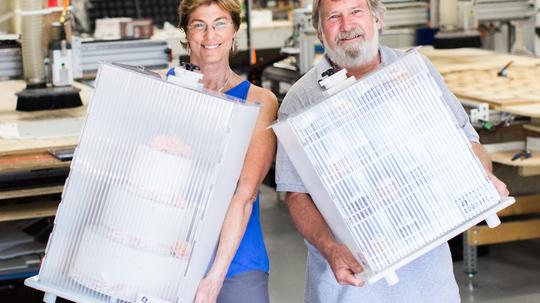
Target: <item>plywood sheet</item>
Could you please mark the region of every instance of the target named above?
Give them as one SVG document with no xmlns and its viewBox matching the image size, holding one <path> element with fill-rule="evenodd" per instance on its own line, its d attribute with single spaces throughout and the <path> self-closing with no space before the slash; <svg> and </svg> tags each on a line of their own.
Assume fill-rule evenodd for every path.
<svg viewBox="0 0 540 303">
<path fill-rule="evenodd" d="M 537 104 L 530 104 L 511 106 L 506 106 L 499 108 L 499 110 L 510 113 L 527 117 L 536 118 L 540 118 L 540 103 L 535 103 Z"/>
<path fill-rule="evenodd" d="M 526 125 L 523 125 L 524 130 L 525 129 L 539 133 L 540 133 L 540 125 L 528 124 L 524 124 Z M 540 105 L 538 109 L 540 110 Z"/>
<path fill-rule="evenodd" d="M 53 156 L 47 152 L 39 152 L 41 153 L 19 154 L 8 155 L 0 157 L 0 174 L 4 174 L 13 172 L 35 170 L 51 168 L 56 168 L 69 167 L 70 163 L 69 161 L 61 161 L 57 159 Z"/>
<path fill-rule="evenodd" d="M 540 65 L 532 67 L 525 67 L 511 66 L 507 71 L 509 76 L 505 77 L 497 76 L 498 69 L 473 70 L 454 72 L 443 75 L 448 86 L 458 97 L 471 99 L 489 103 L 495 106 L 506 106 L 537 103 L 540 103 Z"/>
<path fill-rule="evenodd" d="M 19 154 L 32 152 L 36 152 L 47 151 L 51 149 L 58 149 L 64 147 L 72 147 L 77 145 L 78 141 L 78 136 L 72 136 L 68 137 L 51 138 L 37 139 L 0 139 L 0 156 Z M 0 120 L 4 122 L 4 117 L 0 116 Z"/>
<path fill-rule="evenodd" d="M 540 65 L 540 59 L 536 58 L 503 54 L 499 54 L 492 51 L 468 48 L 454 49 L 434 49 L 431 47 L 423 47 L 419 50 L 432 61 L 439 72 L 443 74 L 458 71 L 474 70 L 499 69 L 510 61 L 514 61 L 513 66 L 526 67 L 532 67 Z"/>
<path fill-rule="evenodd" d="M 503 109 L 514 106 L 531 105 L 531 108 L 515 108 L 516 113 L 525 116 L 533 116 L 540 115 L 540 111 L 533 105 L 540 104 L 540 59 L 534 58 L 495 53 L 490 51 L 473 49 L 436 50 L 428 47 L 420 49 L 432 62 L 444 78 L 450 90 L 460 98 L 488 103 L 494 108 Z M 511 61 L 513 62 L 507 70 L 507 77 L 498 77 L 498 71 Z"/>
<path fill-rule="evenodd" d="M 0 191 L 0 200 L 19 198 L 31 197 L 47 195 L 55 194 L 59 194 L 63 192 L 64 185 L 59 185 L 57 186 L 51 186 L 34 188 L 24 189 L 20 189 L 5 191 Z"/>
<path fill-rule="evenodd" d="M 47 217 L 54 216 L 58 207 L 58 201 L 48 201 L 44 202 L 32 203 L 19 204 L 4 206 L 0 206 L 0 222 L 19 220 L 26 219 Z"/>
</svg>

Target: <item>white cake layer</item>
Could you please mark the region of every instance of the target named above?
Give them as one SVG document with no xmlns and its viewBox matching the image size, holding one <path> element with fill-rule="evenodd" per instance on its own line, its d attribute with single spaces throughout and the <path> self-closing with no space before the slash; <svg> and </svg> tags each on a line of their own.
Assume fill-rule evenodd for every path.
<svg viewBox="0 0 540 303">
<path fill-rule="evenodd" d="M 179 240 L 184 240 L 192 218 L 188 214 L 187 205 L 178 206 L 168 205 L 142 197 L 138 194 L 133 193 L 126 189 L 114 188 L 109 192 L 108 200 L 103 213 L 102 226 L 108 228 L 119 237 L 130 238 L 124 239 L 123 244 L 127 241 L 138 243 L 147 247 L 150 246 L 162 250 L 163 246 L 167 252 Z"/>
<path fill-rule="evenodd" d="M 139 145 L 135 153 L 133 165 L 129 174 L 129 182 L 139 190 L 143 192 L 145 196 L 149 196 L 167 203 L 176 203 L 178 198 L 173 197 L 182 197 L 182 195 L 190 174 L 192 159 L 172 154 L 154 149 L 146 145 Z"/>
<path fill-rule="evenodd" d="M 178 286 L 187 264 L 186 260 L 168 256 L 152 254 L 122 245 L 108 239 L 100 228 L 92 226 L 85 229 L 74 263 L 69 272 L 70 277 L 80 284 L 98 292 L 119 299 L 131 302 L 136 301 L 136 296 L 140 293 L 164 299 L 173 301 Z"/>
</svg>

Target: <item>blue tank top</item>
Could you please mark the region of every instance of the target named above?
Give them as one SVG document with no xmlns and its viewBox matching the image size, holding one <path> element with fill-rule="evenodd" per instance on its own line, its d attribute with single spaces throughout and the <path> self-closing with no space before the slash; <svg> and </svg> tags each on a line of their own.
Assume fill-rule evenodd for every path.
<svg viewBox="0 0 540 303">
<path fill-rule="evenodd" d="M 227 273 L 226 277 L 229 278 L 237 274 L 244 272 L 256 270 L 267 272 L 269 271 L 269 260 L 263 237 L 260 219 L 259 194 L 258 194 L 254 203 L 251 215 L 244 235 Z M 247 81 L 244 81 L 224 93 L 224 94 L 245 100 L 246 100 L 251 83 Z"/>
<path fill-rule="evenodd" d="M 256 270 L 267 272 L 269 272 L 269 260 L 263 237 L 261 224 L 260 223 L 260 209 L 259 194 L 258 194 L 254 203 L 251 215 L 244 235 L 228 270 L 226 277 L 229 278 L 241 273 Z M 244 81 L 236 86 L 224 92 L 225 95 L 238 98 L 245 102 L 251 85 L 249 81 Z M 173 67 L 168 71 L 167 75 L 175 75 Z"/>
</svg>

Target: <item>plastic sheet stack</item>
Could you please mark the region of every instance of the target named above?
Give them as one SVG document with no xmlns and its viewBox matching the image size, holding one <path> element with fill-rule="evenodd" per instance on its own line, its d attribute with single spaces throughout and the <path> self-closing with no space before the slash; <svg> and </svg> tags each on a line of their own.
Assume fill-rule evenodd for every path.
<svg viewBox="0 0 540 303">
<path fill-rule="evenodd" d="M 458 125 L 439 88 L 420 54 L 413 50 L 395 62 L 375 72 L 317 104 L 272 126 L 317 206 L 337 238 L 349 247 L 365 270 L 361 275 L 372 283 L 384 277 L 390 285 L 398 282 L 397 269 L 481 221 L 487 219 L 489 226 L 496 226 L 499 222 L 495 212 L 513 203 L 513 197 L 501 202 L 498 194 L 472 150 L 470 143 Z"/>
<path fill-rule="evenodd" d="M 177 85 L 133 69 L 106 64 L 101 67 L 79 143 L 75 153 L 44 261 L 38 276 L 28 279 L 25 284 L 46 291 L 45 300 L 52 303 L 59 296 L 78 302 L 192 302 L 198 283 L 207 269 L 217 242 L 223 220 L 238 179 L 259 111 L 259 107 Z"/>
</svg>

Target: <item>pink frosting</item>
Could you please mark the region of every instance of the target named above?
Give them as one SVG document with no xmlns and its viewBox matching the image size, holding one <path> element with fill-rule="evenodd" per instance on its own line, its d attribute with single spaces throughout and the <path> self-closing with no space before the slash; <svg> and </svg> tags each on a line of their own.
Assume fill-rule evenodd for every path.
<svg viewBox="0 0 540 303">
<path fill-rule="evenodd" d="M 164 152 L 174 155 L 181 156 L 185 158 L 192 158 L 192 150 L 190 146 L 182 142 L 181 140 L 174 136 L 163 135 L 161 136 L 157 136 L 152 139 L 149 145 L 152 149 L 158 150 Z"/>
</svg>

